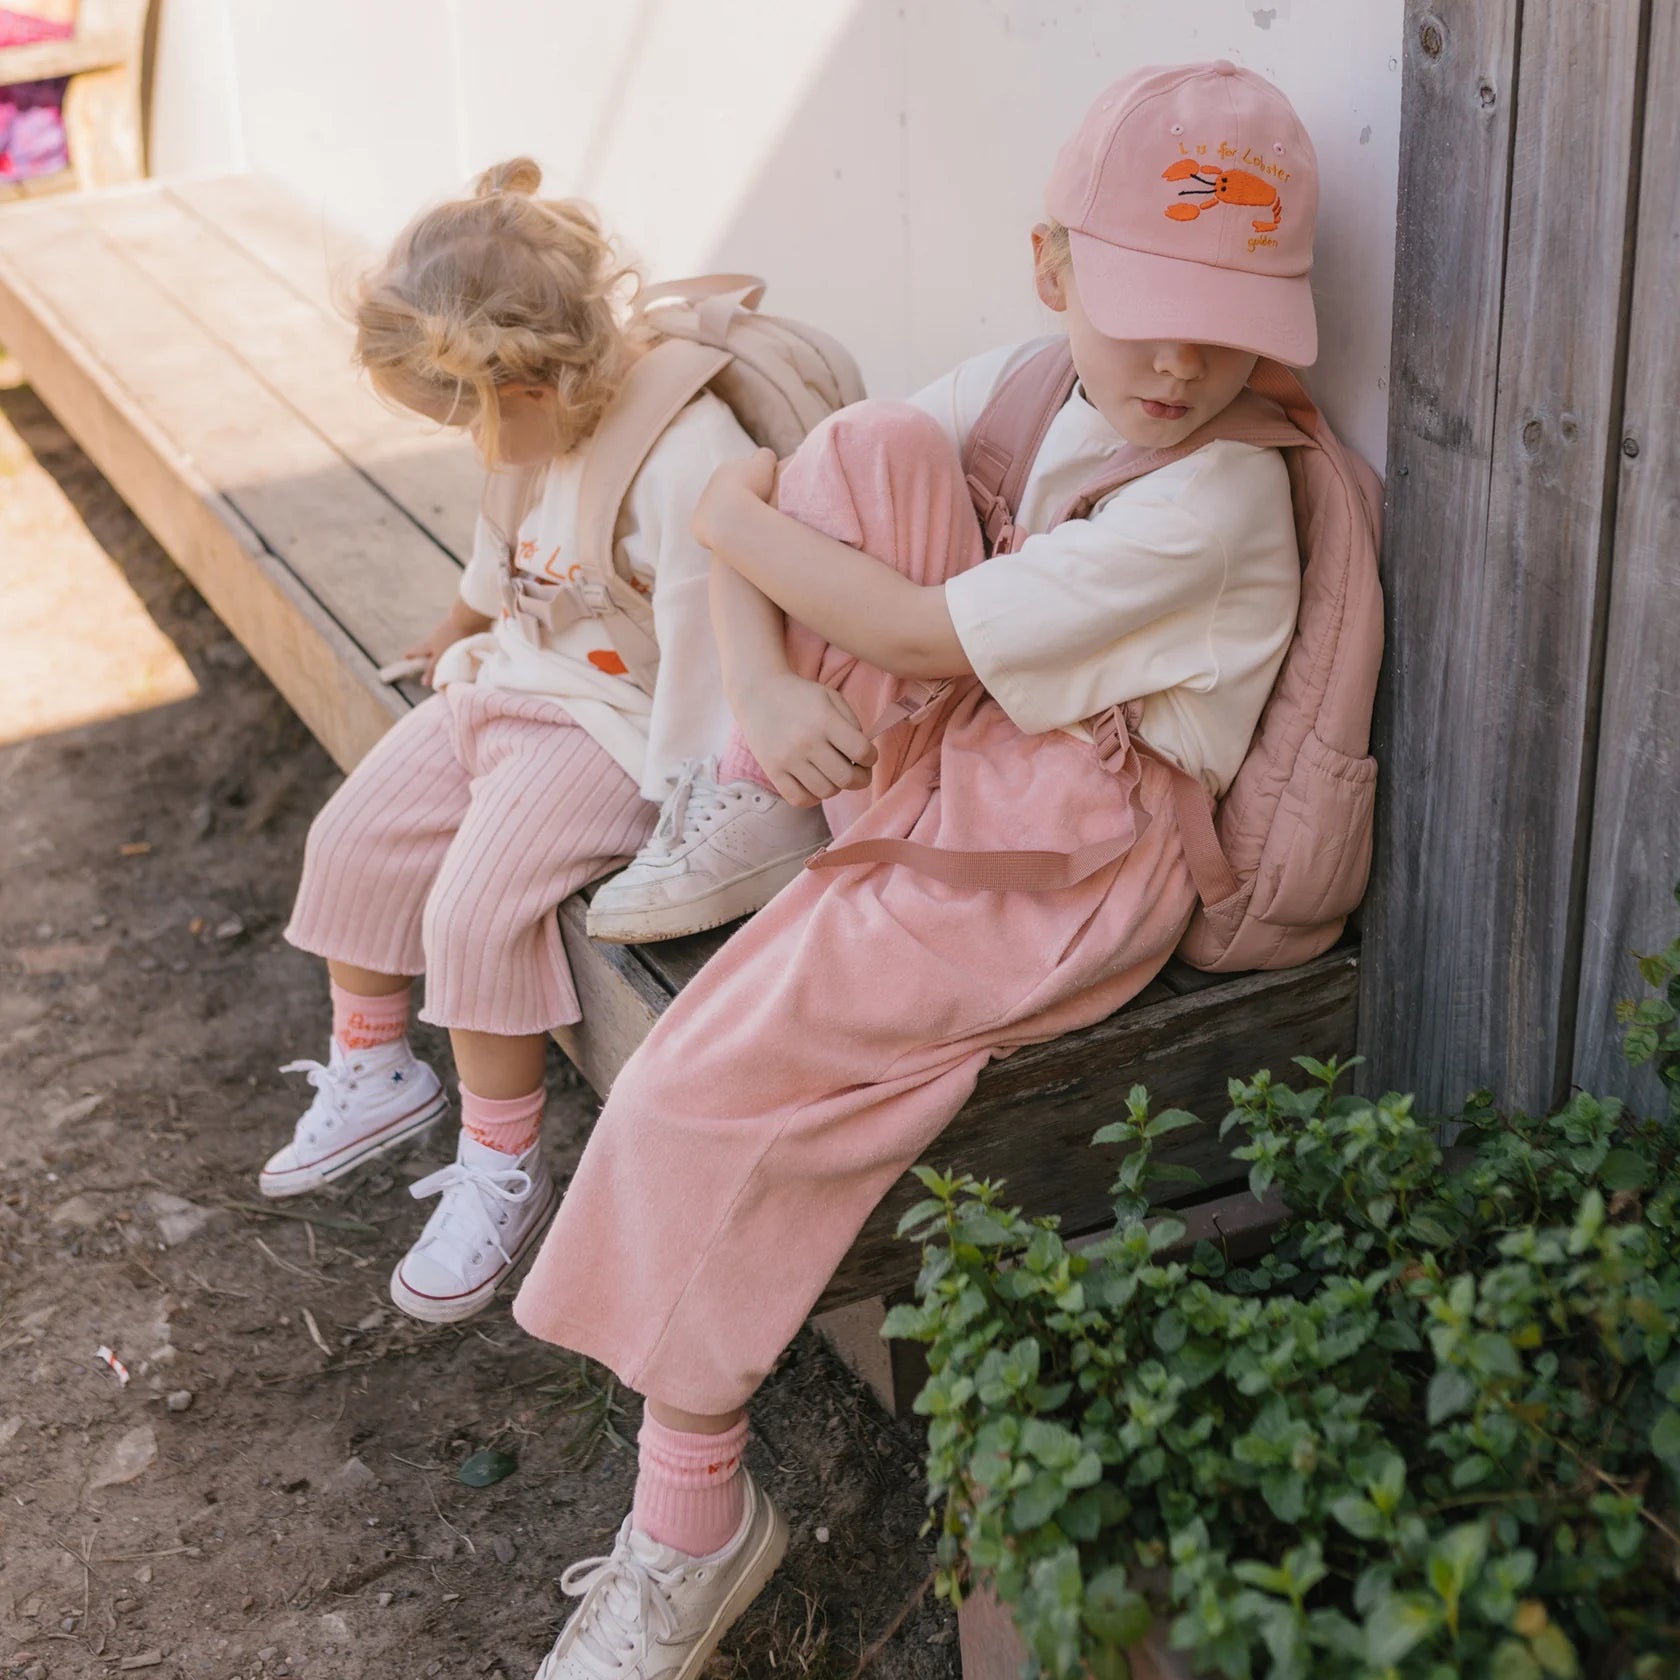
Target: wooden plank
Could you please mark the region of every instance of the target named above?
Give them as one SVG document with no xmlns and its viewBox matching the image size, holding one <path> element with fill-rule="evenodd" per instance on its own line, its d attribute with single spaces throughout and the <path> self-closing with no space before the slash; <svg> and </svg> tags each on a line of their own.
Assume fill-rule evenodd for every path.
<svg viewBox="0 0 1680 1680">
<path fill-rule="evenodd" d="M 359 759 L 408 705 L 375 680 L 373 664 L 178 446 L 96 358 L 54 306 L 0 254 L 0 339 L 28 370 L 32 385 L 341 765 L 347 767 Z"/>
<path fill-rule="evenodd" d="M 560 907 L 561 933 L 584 1017 L 578 1025 L 556 1031 L 554 1038 L 593 1088 L 604 1098 L 623 1063 L 646 1036 L 671 997 L 636 957 L 633 948 L 601 944 L 590 940 L 585 929 L 585 900 L 576 894 Z"/>
<path fill-rule="evenodd" d="M 1214 1188 L 1241 1180 L 1246 1169 L 1231 1160 L 1216 1131 L 1228 1107 L 1227 1080 L 1269 1065 L 1282 1076 L 1293 1054 L 1350 1055 L 1355 1037 L 1358 958 L 1340 950 L 1293 971 L 1239 977 L 1189 997 L 1170 997 L 1149 1007 L 1125 1009 L 1089 1030 L 1017 1052 L 985 1069 L 973 1098 L 927 1154 L 929 1163 L 1008 1181 L 1010 1201 L 1032 1211 L 1058 1211 L 1069 1235 L 1098 1228 L 1113 1217 L 1108 1193 L 1118 1154 L 1089 1148 L 1093 1131 L 1114 1118 L 1129 1085 L 1144 1082 L 1157 1106 L 1183 1106 L 1207 1118 L 1207 1126 L 1172 1134 L 1173 1149 L 1160 1157 L 1194 1166 Z M 920 1186 L 906 1178 L 877 1207 L 823 1297 L 819 1311 L 894 1292 L 912 1280 L 918 1264 L 915 1250 L 892 1236 L 899 1218 L 920 1194 Z"/>
<path fill-rule="evenodd" d="M 467 438 L 391 409 L 351 369 L 353 331 L 346 321 L 323 313 L 247 252 L 164 189 L 148 194 L 89 200 L 83 215 L 132 262 L 180 302 L 200 325 L 380 489 L 461 566 L 470 555 L 483 471 Z"/>
<path fill-rule="evenodd" d="M 1484 1083 L 1521 1106 L 1552 1101 L 1568 1072 L 1579 927 L 1583 776 L 1590 764 L 1604 537 L 1601 516 L 1616 400 L 1631 139 L 1638 74 L 1639 8 L 1569 0 L 1524 10 L 1519 33 L 1516 0 L 1479 5 L 1409 2 L 1387 555 L 1391 636 L 1377 751 L 1389 768 L 1380 805 L 1377 879 L 1366 917 L 1366 992 L 1360 1011 L 1373 1080 L 1415 1090 L 1426 1108 L 1450 1106 Z M 1503 163 L 1515 103 L 1508 226 L 1494 208 L 1507 200 Z M 1512 47 L 1520 32 L 1521 66 L 1512 78 Z"/>
<path fill-rule="evenodd" d="M 1385 771 L 1379 780 L 1373 877 L 1365 901 L 1360 1026 L 1363 1085 L 1433 1083 L 1427 1099 L 1438 1104 L 1451 1078 L 1435 1065 L 1460 1003 L 1453 961 L 1468 931 L 1457 925 L 1462 906 L 1430 880 L 1469 792 L 1430 770 L 1443 739 L 1468 713 L 1467 675 L 1450 653 L 1476 598 L 1483 551 L 1495 407 L 1511 129 L 1516 106 L 1516 47 L 1521 0 L 1406 0 L 1396 262 L 1384 532 L 1386 648 L 1372 747 Z"/>
<path fill-rule="evenodd" d="M 16 208 L 0 224 L 0 263 L 42 295 L 50 295 L 63 330 L 83 343 L 89 356 L 238 512 L 376 665 L 395 658 L 437 620 L 455 590 L 457 566 L 307 423 L 201 327 L 184 307 L 84 220 L 82 198 Z"/>
<path fill-rule="evenodd" d="M 680 991 L 721 947 L 741 923 L 735 923 L 727 927 L 683 938 L 663 941 L 634 948 L 640 960 L 672 996 Z"/>
<path fill-rule="evenodd" d="M 372 261 L 374 253 L 348 233 L 336 227 L 279 184 L 263 176 L 246 174 L 171 181 L 168 185 L 170 195 L 238 245 L 327 317 L 345 320 L 355 277 Z"/>
<path fill-rule="evenodd" d="M 1625 1063 L 1613 1014 L 1615 1000 L 1646 995 L 1630 953 L 1660 948 L 1680 929 L 1671 889 L 1680 875 L 1680 685 L 1673 679 L 1680 640 L 1680 589 L 1676 588 L 1675 535 L 1680 518 L 1680 415 L 1673 392 L 1680 357 L 1680 199 L 1673 188 L 1680 157 L 1680 13 L 1671 5 L 1653 9 L 1625 396 L 1621 435 L 1612 578 L 1574 1065 L 1574 1082 L 1594 1091 L 1627 1092 L 1654 1112 L 1662 1100 L 1660 1084 L 1647 1069 L 1635 1079 Z"/>
</svg>

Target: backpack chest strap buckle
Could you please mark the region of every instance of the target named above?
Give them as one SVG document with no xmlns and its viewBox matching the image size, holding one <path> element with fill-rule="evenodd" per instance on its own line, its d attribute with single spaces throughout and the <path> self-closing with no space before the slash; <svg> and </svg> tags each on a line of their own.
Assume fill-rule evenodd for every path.
<svg viewBox="0 0 1680 1680">
<path fill-rule="evenodd" d="M 1015 545 L 1016 527 L 1009 505 L 1002 495 L 990 489 L 974 474 L 966 474 L 966 483 L 984 534 L 988 553 L 994 555 L 1012 552 Z"/>
<path fill-rule="evenodd" d="M 601 619 L 612 610 L 611 596 L 599 579 L 587 574 L 572 578 L 549 580 L 522 574 L 507 579 L 503 602 L 512 615 L 528 626 L 556 633 L 585 618 Z"/>
</svg>

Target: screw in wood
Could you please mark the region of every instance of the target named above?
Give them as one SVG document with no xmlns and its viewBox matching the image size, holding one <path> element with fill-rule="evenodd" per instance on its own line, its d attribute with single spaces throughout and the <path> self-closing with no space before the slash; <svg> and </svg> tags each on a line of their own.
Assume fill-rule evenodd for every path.
<svg viewBox="0 0 1680 1680">
<path fill-rule="evenodd" d="M 1621 448 L 1624 456 L 1630 459 L 1637 458 L 1640 452 L 1640 447 L 1636 438 L 1629 436 L 1622 440 Z"/>
</svg>

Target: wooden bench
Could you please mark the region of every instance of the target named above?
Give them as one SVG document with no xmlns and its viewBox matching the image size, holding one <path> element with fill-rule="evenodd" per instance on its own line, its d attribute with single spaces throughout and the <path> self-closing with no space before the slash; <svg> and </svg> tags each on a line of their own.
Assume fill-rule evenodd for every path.
<svg viewBox="0 0 1680 1680">
<path fill-rule="evenodd" d="M 424 691 L 384 687 L 374 674 L 439 617 L 469 551 L 480 473 L 465 442 L 386 410 L 350 371 L 349 330 L 333 305 L 333 273 L 349 256 L 296 201 L 258 178 L 228 177 L 61 198 L 0 210 L 0 341 L 19 359 L 35 387 L 341 765 L 348 768 Z M 1009 1181 L 1011 1195 L 1033 1210 L 1060 1212 L 1070 1233 L 1106 1223 L 1113 1161 L 1091 1153 L 1088 1139 L 1140 1080 L 1156 1098 L 1208 1115 L 1210 1126 L 1173 1135 L 1171 1157 L 1198 1167 L 1212 1196 L 1243 1176 L 1215 1137 L 1229 1077 L 1303 1053 L 1353 1053 L 1357 954 L 1349 944 L 1294 972 L 1214 978 L 1174 964 L 1130 1006 L 1096 1027 L 994 1062 L 929 1159 Z M 587 1019 L 556 1036 L 598 1092 L 721 940 L 715 935 L 641 948 L 598 946 L 586 937 L 577 900 L 560 912 Z M 918 1258 L 892 1231 L 918 1187 L 906 1179 L 870 1220 L 824 1298 L 824 1309 L 853 1307 L 907 1288 Z"/>
<path fill-rule="evenodd" d="M 0 49 L 0 86 L 67 77 L 64 118 L 70 156 L 70 168 L 55 175 L 5 185 L 2 195 L 28 197 L 61 191 L 70 186 L 86 189 L 139 180 L 145 171 L 143 98 L 149 0 L 34 0 L 18 9 L 74 24 L 73 36 Z"/>
</svg>

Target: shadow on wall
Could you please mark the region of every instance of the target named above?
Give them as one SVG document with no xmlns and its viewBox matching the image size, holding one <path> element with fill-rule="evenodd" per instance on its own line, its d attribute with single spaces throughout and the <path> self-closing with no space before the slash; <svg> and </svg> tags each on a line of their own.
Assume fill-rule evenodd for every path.
<svg viewBox="0 0 1680 1680">
<path fill-rule="evenodd" d="M 1323 193 L 1315 278 L 1324 353 L 1310 380 L 1335 425 L 1380 468 L 1384 456 L 1396 190 L 1401 5 L 1391 0 L 1341 6 L 1335 51 L 1311 25 L 1322 6 L 1304 0 L 1292 22 L 1287 3 L 1260 25 L 1246 4 L 1202 7 L 1202 24 L 1178 15 L 1094 26 L 1082 5 L 972 4 L 972 0 L 860 1 L 705 253 L 704 266 L 765 272 L 773 281 L 769 307 L 809 317 L 858 349 L 872 393 L 900 396 L 984 348 L 1057 329 L 1032 289 L 1029 239 L 1056 151 L 1101 89 L 1140 64 L 1227 56 L 1279 81 L 1301 110 L 1319 154 Z"/>
</svg>

